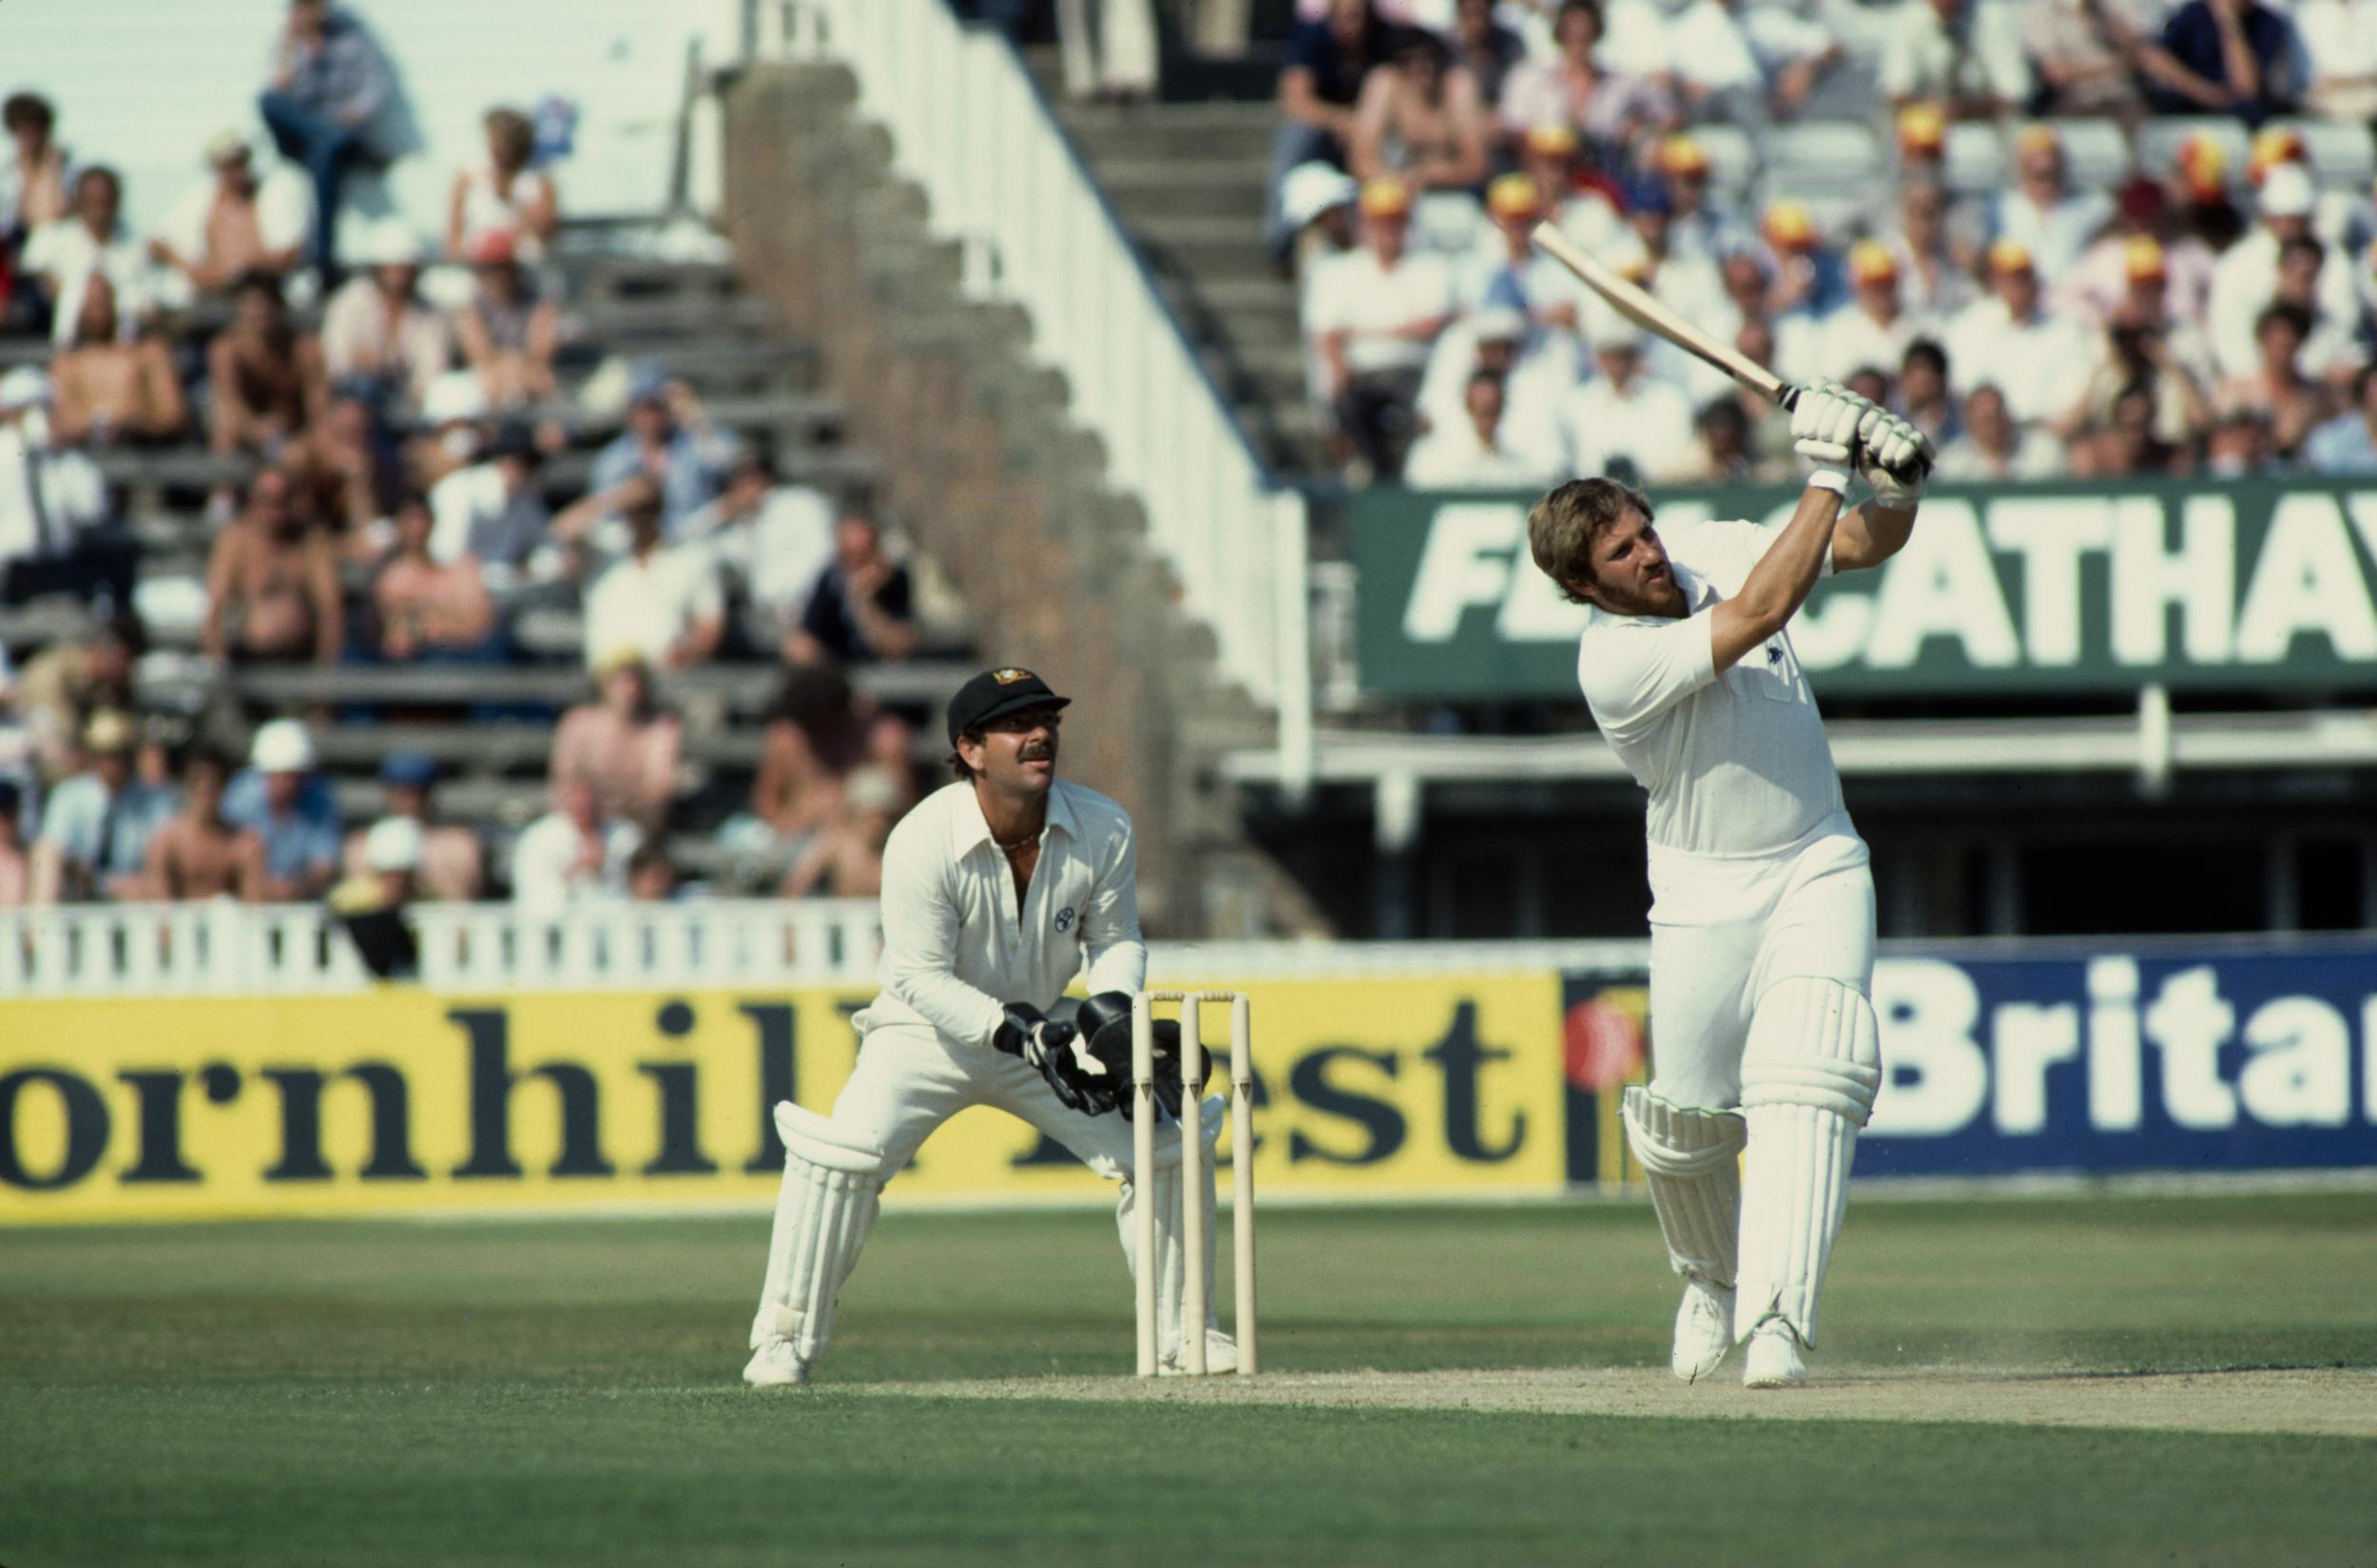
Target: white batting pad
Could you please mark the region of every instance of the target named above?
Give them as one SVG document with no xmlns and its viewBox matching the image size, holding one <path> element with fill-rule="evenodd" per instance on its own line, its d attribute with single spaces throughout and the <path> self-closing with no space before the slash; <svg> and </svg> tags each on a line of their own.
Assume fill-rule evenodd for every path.
<svg viewBox="0 0 2377 1568">
<path fill-rule="evenodd" d="M 1176 1358 L 1182 1353 L 1186 1282 L 1179 1146 L 1174 1124 L 1167 1119 L 1159 1131 L 1154 1166 L 1144 1188 L 1146 1199 L 1153 1204 L 1157 1275 L 1157 1338 L 1159 1358 Z M 1205 1182 L 1199 1199 L 1205 1208 L 1206 1297 L 1203 1320 L 1208 1328 L 1216 1323 L 1211 1298 L 1217 1265 L 1217 1225 L 1214 1152 L 1227 1113 L 1226 1103 L 1219 1096 L 1201 1102 L 1200 1113 L 1207 1156 L 1204 1166 Z M 1118 1202 L 1117 1220 L 1127 1262 L 1134 1279 L 1142 1262 L 1136 1255 L 1132 1219 L 1142 1188 L 1136 1178 L 1125 1180 Z"/>
<path fill-rule="evenodd" d="M 1776 981 L 1760 999 L 1751 1023 L 1742 1066 L 1743 1106 L 1748 1140 L 1734 1329 L 1739 1340 L 1770 1313 L 1782 1316 L 1810 1347 L 1815 1344 L 1818 1296 L 1843 1218 L 1857 1132 L 1868 1118 L 1881 1080 L 1877 1022 L 1866 996 L 1835 980 L 1804 977 Z"/>
<path fill-rule="evenodd" d="M 786 1101 L 774 1108 L 774 1121 L 787 1152 L 760 1307 L 752 1326 L 750 1343 L 755 1349 L 773 1335 L 789 1339 L 803 1361 L 814 1361 L 829 1338 L 838 1293 L 852 1271 L 879 1213 L 884 1157 L 881 1148 L 827 1119 Z"/>
<path fill-rule="evenodd" d="M 1741 1115 L 1672 1105 L 1637 1084 L 1623 1091 L 1620 1109 L 1632 1150 L 1645 1171 L 1652 1202 L 1675 1271 L 1725 1290 L 1734 1286 L 1742 1190 L 1738 1161 L 1747 1135 Z"/>
</svg>

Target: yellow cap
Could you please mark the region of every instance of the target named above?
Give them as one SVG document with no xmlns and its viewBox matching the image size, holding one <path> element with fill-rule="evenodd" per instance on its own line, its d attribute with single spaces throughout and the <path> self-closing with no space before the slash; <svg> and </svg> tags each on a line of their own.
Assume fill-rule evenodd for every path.
<svg viewBox="0 0 2377 1568">
<path fill-rule="evenodd" d="M 1578 139 L 1574 129 L 1564 125 L 1547 124 L 1532 127 L 1526 132 L 1525 145 L 1529 152 L 1543 156 L 1569 156 L 1577 149 Z"/>
<path fill-rule="evenodd" d="M 2124 247 L 2124 264 L 2126 277 L 2133 281 L 2158 280 L 2168 276 L 2164 248 L 2159 242 L 2150 236 L 2141 235 L 2129 239 Z"/>
<path fill-rule="evenodd" d="M 1902 110 L 1897 123 L 1898 139 L 1903 151 L 1936 152 L 1943 148 L 1946 132 L 1946 119 L 1940 107 L 1929 104 L 1911 104 Z"/>
<path fill-rule="evenodd" d="M 1360 210 L 1366 216 L 1377 218 L 1401 217 L 1408 214 L 1412 204 L 1412 194 L 1407 184 L 1400 179 L 1380 176 L 1366 182 L 1362 185 L 1359 199 Z"/>
<path fill-rule="evenodd" d="M 1510 173 L 1495 178 L 1487 186 L 1486 203 L 1488 210 L 1497 217 L 1519 218 L 1539 213 L 1543 207 L 1541 188 L 1532 176 L 1521 173 Z"/>
<path fill-rule="evenodd" d="M 2271 168 L 2281 164 L 2308 162 L 2308 149 L 2299 130 L 2285 126 L 2267 126 L 2254 136 L 2251 144 L 2248 168 L 2248 180 L 2257 186 Z"/>
<path fill-rule="evenodd" d="M 1887 246 L 1877 241 L 1866 239 L 1858 242 L 1850 247 L 1846 260 L 1847 270 L 1852 280 L 1859 283 L 1895 280 L 1898 275 L 1898 264 L 1894 255 Z"/>
<path fill-rule="evenodd" d="M 1663 172 L 1675 175 L 1706 174 L 1710 165 L 1707 150 L 1697 140 L 1688 135 L 1678 134 L 1665 138 L 1658 151 L 1658 165 Z"/>
<path fill-rule="evenodd" d="M 2000 239 L 1988 248 L 1987 261 L 1989 271 L 1994 274 L 2031 271 L 2035 269 L 2034 258 L 2029 248 L 2014 239 Z"/>
<path fill-rule="evenodd" d="M 2043 124 L 2033 124 L 2023 127 L 2018 134 L 2016 144 L 2017 157 L 2025 158 L 2036 153 L 2045 151 L 2061 152 L 2062 145 L 2059 133 L 2051 126 Z"/>
<path fill-rule="evenodd" d="M 1769 243 L 1779 248 L 1795 249 L 1811 247 L 1818 242 L 1820 232 L 1813 214 L 1805 203 L 1788 199 L 1770 203 L 1764 216 L 1761 229 Z"/>
<path fill-rule="evenodd" d="M 2220 143 L 2199 132 L 2184 138 L 2179 147 L 2177 165 L 2189 191 L 2199 199 L 2208 199 L 2224 194 L 2226 184 L 2227 154 Z"/>
</svg>

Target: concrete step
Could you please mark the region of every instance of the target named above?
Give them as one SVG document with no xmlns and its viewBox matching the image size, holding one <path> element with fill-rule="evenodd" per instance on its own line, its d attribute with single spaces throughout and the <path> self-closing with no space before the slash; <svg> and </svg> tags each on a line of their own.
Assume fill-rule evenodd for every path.
<svg viewBox="0 0 2377 1568">
<path fill-rule="evenodd" d="M 1245 160 L 1202 160 L 1120 159 L 1092 164 L 1094 174 L 1127 223 L 1171 215 L 1260 221 L 1265 211 L 1265 169 L 1259 162 Z"/>
<path fill-rule="evenodd" d="M 1132 223 L 1132 236 L 1158 269 L 1200 281 L 1241 281 L 1274 274 L 1259 218 L 1162 215 Z"/>
<path fill-rule="evenodd" d="M 601 339 L 613 346 L 662 339 L 704 339 L 728 340 L 766 333 L 773 324 L 772 313 L 763 300 L 738 296 L 667 295 L 652 297 L 587 300 L 573 307 L 573 313 L 582 322 L 585 336 Z"/>
<path fill-rule="evenodd" d="M 1280 116 L 1272 104 L 1209 104 L 1124 106 L 1073 106 L 1060 110 L 1061 120 L 1086 148 L 1094 148 L 1099 160 L 1208 159 L 1265 163 Z"/>
<path fill-rule="evenodd" d="M 1188 329 L 1197 338 L 1237 344 L 1299 339 L 1303 333 L 1297 299 L 1292 286 L 1270 279 L 1227 279 L 1216 281 L 1170 273 L 1164 277 L 1164 287 L 1172 307 Z"/>
</svg>

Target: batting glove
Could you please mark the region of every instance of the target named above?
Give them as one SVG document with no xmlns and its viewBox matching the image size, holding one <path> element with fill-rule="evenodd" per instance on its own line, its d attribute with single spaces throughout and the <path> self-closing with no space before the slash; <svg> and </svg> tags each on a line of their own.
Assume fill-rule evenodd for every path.
<svg viewBox="0 0 2377 1568">
<path fill-rule="evenodd" d="M 1857 435 L 1861 418 L 1873 404 L 1834 381 L 1819 380 L 1801 387 L 1794 401 L 1790 425 L 1797 455 L 1824 468 L 1849 466 L 1857 450 Z"/>
<path fill-rule="evenodd" d="M 1931 440 L 1904 417 L 1876 410 L 1874 417 L 1860 423 L 1858 472 L 1872 489 L 1874 504 L 1886 510 L 1912 510 L 1923 494 L 1935 455 Z"/>
</svg>

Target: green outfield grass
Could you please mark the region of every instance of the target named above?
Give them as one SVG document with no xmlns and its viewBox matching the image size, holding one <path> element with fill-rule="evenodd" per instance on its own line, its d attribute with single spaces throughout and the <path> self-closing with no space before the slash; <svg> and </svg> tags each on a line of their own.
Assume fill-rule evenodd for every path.
<svg viewBox="0 0 2377 1568">
<path fill-rule="evenodd" d="M 1462 1409 L 1285 1408 L 1026 1398 L 886 1397 L 868 1384 L 1127 1371 L 1131 1307 L 1108 1218 L 1079 1212 L 885 1218 L 847 1295 L 835 1352 L 810 1389 L 755 1396 L 737 1384 L 765 1221 L 295 1225 L 8 1232 L 0 1246 L 0 1565 L 169 1563 L 2276 1563 L 2377 1565 L 2377 1440 L 1917 1422 L 1672 1420 Z M 2377 1365 L 2377 1198 L 2361 1193 L 1859 1203 L 1837 1262 L 1819 1365 L 1910 1376 L 1939 1365 L 2050 1373 Z M 1646 1205 L 1539 1208 L 1276 1210 L 1265 1216 L 1265 1357 L 1269 1370 L 1662 1366 L 1672 1297 Z"/>
</svg>

